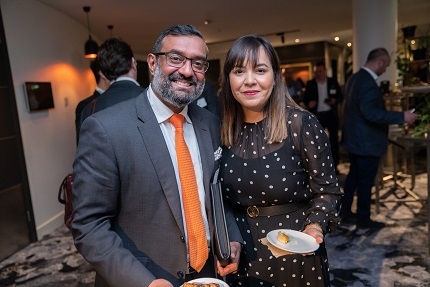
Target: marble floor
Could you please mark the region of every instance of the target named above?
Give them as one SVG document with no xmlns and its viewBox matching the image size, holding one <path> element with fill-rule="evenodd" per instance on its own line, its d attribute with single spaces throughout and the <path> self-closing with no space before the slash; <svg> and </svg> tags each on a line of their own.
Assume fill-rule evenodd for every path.
<svg viewBox="0 0 430 287">
<path fill-rule="evenodd" d="M 372 207 L 372 219 L 386 223 L 386 227 L 378 230 L 368 230 L 358 229 L 353 225 L 341 224 L 340 228 L 326 237 L 331 272 L 332 286 L 337 287 L 347 286 L 352 287 L 370 286 L 389 287 L 397 286 L 410 287 L 430 287 L 430 253 L 429 231 L 427 203 L 427 173 L 422 173 L 416 177 L 416 181 L 413 192 L 420 197 L 421 201 L 413 201 L 412 197 L 391 180 L 385 181 L 379 195 L 387 201 L 403 200 L 412 202 L 387 202 L 380 205 L 378 214 L 375 203 Z M 398 183 L 403 186 L 410 187 L 410 180 L 406 179 Z"/>
<path fill-rule="evenodd" d="M 428 212 L 426 204 L 422 202 L 388 202 L 381 205 L 378 214 L 373 203 L 372 219 L 385 222 L 387 226 L 379 230 L 359 230 L 353 225 L 342 224 L 338 230 L 326 237 L 326 241 L 331 269 L 331 281 L 333 287 L 359 287 L 363 286 L 378 287 L 391 287 L 396 286 L 421 287 L 430 286 L 430 263 L 428 235 Z M 38 286 L 84 287 L 93 285 L 94 273 L 92 269 L 77 252 L 73 244 L 69 231 L 65 227 L 61 227 L 51 234 L 19 251 L 0 263 L 0 286 L 8 287 L 17 286 L 23 287 Z M 391 179 L 383 183 L 381 196 L 386 199 L 410 199 L 409 195 L 400 188 L 395 188 Z M 416 182 L 413 191 L 424 200 L 427 198 L 427 173 L 422 173 L 416 176 Z M 344 180 L 348 166 L 344 165 L 339 178 Z M 406 178 L 400 182 L 406 186 L 410 185 L 410 179 Z"/>
</svg>

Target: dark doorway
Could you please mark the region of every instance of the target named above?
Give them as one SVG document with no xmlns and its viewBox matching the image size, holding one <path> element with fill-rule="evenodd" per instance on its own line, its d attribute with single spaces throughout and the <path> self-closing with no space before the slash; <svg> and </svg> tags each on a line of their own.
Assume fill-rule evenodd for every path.
<svg viewBox="0 0 430 287">
<path fill-rule="evenodd" d="M 12 80 L 3 24 L 0 11 L 0 63 L 0 109 L 0 218 L 0 260 L 5 258 L 29 244 L 29 243 L 37 240 L 34 222 L 26 168 L 24 158 L 21 135 Z"/>
</svg>

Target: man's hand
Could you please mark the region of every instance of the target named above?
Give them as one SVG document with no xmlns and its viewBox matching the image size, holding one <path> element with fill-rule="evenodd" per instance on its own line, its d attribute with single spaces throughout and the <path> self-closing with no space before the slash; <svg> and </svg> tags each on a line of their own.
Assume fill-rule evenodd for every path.
<svg viewBox="0 0 430 287">
<path fill-rule="evenodd" d="M 217 259 L 216 265 L 217 263 L 217 269 L 220 276 L 225 276 L 228 274 L 232 273 L 236 273 L 238 269 L 238 266 L 240 258 L 241 248 L 241 244 L 238 242 L 230 242 L 230 246 L 231 250 L 230 260 L 229 264 L 224 267 L 223 268 L 218 260 Z"/>
<path fill-rule="evenodd" d="M 404 112 L 404 122 L 408 124 L 412 124 L 417 118 L 417 114 L 414 113 L 413 110 L 409 110 Z"/>
<path fill-rule="evenodd" d="M 335 105 L 336 103 L 336 99 L 334 98 L 328 98 L 325 100 L 326 104 L 327 104 L 331 106 Z"/>
<path fill-rule="evenodd" d="M 147 287 L 174 287 L 170 282 L 164 279 L 156 279 L 151 282 L 151 284 Z"/>
<path fill-rule="evenodd" d="M 317 102 L 313 100 L 308 103 L 308 108 L 311 109 L 315 108 L 317 104 Z"/>
</svg>

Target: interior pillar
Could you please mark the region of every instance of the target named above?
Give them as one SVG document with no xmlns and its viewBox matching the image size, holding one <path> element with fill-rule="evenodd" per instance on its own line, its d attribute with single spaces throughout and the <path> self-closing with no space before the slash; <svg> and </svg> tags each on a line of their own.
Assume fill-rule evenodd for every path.
<svg viewBox="0 0 430 287">
<path fill-rule="evenodd" d="M 378 82 L 382 80 L 389 80 L 392 90 L 397 79 L 396 59 L 398 27 L 397 21 L 398 7 L 397 1 L 375 0 L 352 0 L 353 18 L 353 72 L 358 71 L 365 62 L 368 54 L 373 48 L 382 47 L 386 48 L 391 55 L 391 63 L 387 70 L 378 80 Z"/>
</svg>

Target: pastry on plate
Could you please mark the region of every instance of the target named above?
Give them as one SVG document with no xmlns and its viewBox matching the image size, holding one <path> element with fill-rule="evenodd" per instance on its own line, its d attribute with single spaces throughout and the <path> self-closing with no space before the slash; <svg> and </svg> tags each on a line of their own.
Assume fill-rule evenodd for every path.
<svg viewBox="0 0 430 287">
<path fill-rule="evenodd" d="M 282 231 L 278 231 L 277 239 L 280 243 L 285 244 L 289 242 L 290 240 L 289 236 L 287 235 L 283 232 Z"/>
</svg>

